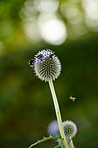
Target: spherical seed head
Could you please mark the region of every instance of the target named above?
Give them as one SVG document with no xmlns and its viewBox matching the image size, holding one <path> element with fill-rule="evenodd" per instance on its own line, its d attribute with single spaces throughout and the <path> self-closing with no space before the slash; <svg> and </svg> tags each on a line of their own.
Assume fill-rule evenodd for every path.
<svg viewBox="0 0 98 148">
<path fill-rule="evenodd" d="M 63 127 L 65 135 L 67 138 L 71 138 L 75 136 L 77 132 L 77 127 L 75 123 L 71 121 L 67 121 L 69 120 L 63 122 Z"/>
<path fill-rule="evenodd" d="M 39 79 L 47 81 L 50 79 L 56 80 L 55 79 L 60 75 L 61 69 L 61 64 L 58 58 L 51 50 L 46 49 L 41 51 L 36 55 L 35 55 L 34 70 Z"/>
</svg>

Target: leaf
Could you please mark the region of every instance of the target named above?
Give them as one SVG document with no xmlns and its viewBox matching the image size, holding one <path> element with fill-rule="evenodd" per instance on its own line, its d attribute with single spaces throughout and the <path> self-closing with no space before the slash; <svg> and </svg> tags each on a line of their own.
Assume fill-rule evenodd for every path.
<svg viewBox="0 0 98 148">
<path fill-rule="evenodd" d="M 38 144 L 48 140 L 54 139 L 58 139 L 62 141 L 64 140 L 59 136 L 50 136 L 48 137 L 44 137 L 43 139 L 39 140 L 36 142 L 30 145 L 29 148 L 30 148 Z"/>
</svg>

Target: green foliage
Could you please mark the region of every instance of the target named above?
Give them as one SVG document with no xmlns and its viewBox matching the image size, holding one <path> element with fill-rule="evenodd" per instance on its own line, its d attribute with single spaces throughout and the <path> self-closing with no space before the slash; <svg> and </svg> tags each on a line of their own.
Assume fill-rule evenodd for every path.
<svg viewBox="0 0 98 148">
<path fill-rule="evenodd" d="M 44 137 L 43 139 L 39 140 L 35 143 L 30 146 L 29 148 L 31 148 L 36 145 L 41 143 L 47 141 L 47 140 L 58 139 L 62 141 L 64 140 L 60 137 L 58 136 L 53 135 L 55 136 Z"/>
</svg>

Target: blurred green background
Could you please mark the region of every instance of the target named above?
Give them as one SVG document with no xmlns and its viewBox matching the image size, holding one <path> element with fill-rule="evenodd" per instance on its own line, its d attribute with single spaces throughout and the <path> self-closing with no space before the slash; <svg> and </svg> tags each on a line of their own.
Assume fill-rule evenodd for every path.
<svg viewBox="0 0 98 148">
<path fill-rule="evenodd" d="M 62 64 L 62 71 L 60 76 L 54 83 L 60 105 L 63 120 L 71 120 L 77 124 L 78 132 L 74 139 L 74 143 L 77 148 L 98 148 L 98 69 L 98 0 L 27 0 L 0 0 L 0 148 L 27 148 L 28 146 L 44 136 L 47 136 L 47 128 L 50 122 L 56 119 L 55 112 L 48 84 L 37 79 L 34 75 L 33 69 L 29 67 L 28 62 L 38 51 L 47 48 L 52 49 L 59 58 Z M 36 146 L 39 148 L 48 148 L 53 147 L 57 144 L 53 141 L 49 141 Z M 71 95 L 77 98 L 73 103 L 69 98 Z"/>
</svg>

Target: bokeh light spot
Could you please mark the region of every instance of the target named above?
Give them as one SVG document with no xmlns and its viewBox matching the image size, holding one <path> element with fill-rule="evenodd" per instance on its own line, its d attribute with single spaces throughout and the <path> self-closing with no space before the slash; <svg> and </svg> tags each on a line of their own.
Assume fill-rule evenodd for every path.
<svg viewBox="0 0 98 148">
<path fill-rule="evenodd" d="M 61 5 L 60 10 L 62 15 L 67 19 L 69 23 L 74 24 L 81 22 L 83 19 L 83 15 L 79 7 L 79 6 L 69 2 L 63 2 Z"/>
<path fill-rule="evenodd" d="M 97 32 L 98 28 L 98 0 L 83 0 L 82 3 L 83 7 L 85 11 L 85 21 L 88 27 L 95 28 L 97 29 L 95 29 Z"/>
<path fill-rule="evenodd" d="M 60 20 L 56 18 L 52 19 L 54 18 L 47 20 L 42 23 L 42 20 L 39 21 L 39 26 L 40 24 L 39 28 L 40 26 L 40 31 L 43 39 L 47 42 L 51 44 L 58 45 L 62 44 L 66 39 L 67 35 L 67 32 L 65 24 L 64 25 L 63 21 Z"/>
<path fill-rule="evenodd" d="M 34 5 L 37 10 L 41 13 L 45 13 L 49 14 L 54 13 L 56 12 L 59 6 L 59 1 L 57 0 L 34 0 Z"/>
</svg>

